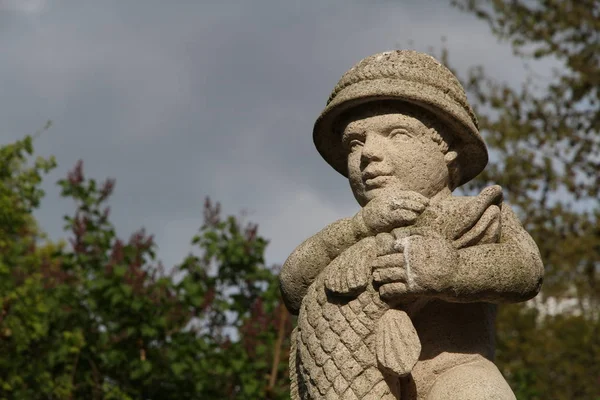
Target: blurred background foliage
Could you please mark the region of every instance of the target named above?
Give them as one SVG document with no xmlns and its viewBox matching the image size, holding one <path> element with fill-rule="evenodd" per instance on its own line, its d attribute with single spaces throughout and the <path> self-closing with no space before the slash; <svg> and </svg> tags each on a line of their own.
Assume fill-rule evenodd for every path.
<svg viewBox="0 0 600 400">
<path fill-rule="evenodd" d="M 255 224 L 242 225 L 237 218 L 222 216 L 218 205 L 207 199 L 204 205 L 204 224 L 190 241 L 199 249 L 198 255 L 190 254 L 168 273 L 156 259 L 153 237 L 140 229 L 125 240 L 118 237 L 110 220 L 110 208 L 106 205 L 114 188 L 114 180 L 108 180 L 101 184 L 84 176 L 81 162 L 60 182 L 63 197 L 75 200 L 75 209 L 72 215 L 65 216 L 65 231 L 69 233 L 68 242 L 52 243 L 44 237 L 31 214 L 43 195 L 39 187 L 42 175 L 55 166 L 54 160 L 38 158 L 34 163 L 26 163 L 33 151 L 32 137 L 0 148 L 1 251 L 0 256 L 0 399 L 207 399 L 211 398 L 284 399 L 287 392 L 287 351 L 292 322 L 280 301 L 275 270 L 265 266 L 263 256 L 267 241 L 259 236 Z"/>
<path fill-rule="evenodd" d="M 257 226 L 233 216 L 223 216 L 219 204 L 207 199 L 203 207 L 204 223 L 191 241 L 196 250 L 167 271 L 156 258 L 154 238 L 141 229 L 125 239 L 118 236 L 111 221 L 108 203 L 116 181 L 99 182 L 85 177 L 81 161 L 59 184 L 63 196 L 75 202 L 73 213 L 64 217 L 67 240 L 50 241 L 32 215 L 45 195 L 40 188 L 43 176 L 57 165 L 53 158 L 34 158 L 33 136 L 26 136 L 23 140 L 0 146 L 0 399 L 289 399 L 287 365 L 290 333 L 294 322 L 280 301 L 277 283 L 277 267 L 265 265 L 264 254 L 268 241 L 259 235 Z M 600 399 L 600 274 L 600 2 L 593 0 L 490 0 L 454 0 L 451 4 L 488 23 L 493 35 L 512 44 L 515 55 L 525 60 L 551 58 L 563 65 L 550 77 L 536 76 L 534 69 L 519 89 L 496 81 L 475 65 L 471 71 L 458 71 L 480 119 L 481 129 L 493 157 L 486 171 L 462 190 L 468 193 L 497 182 L 540 248 L 547 272 L 542 293 L 531 303 L 500 306 L 497 327 L 497 363 L 519 399 Z M 452 55 L 442 50 L 441 58 L 448 62 Z"/>
<path fill-rule="evenodd" d="M 515 55 L 526 61 L 550 58 L 559 63 L 552 76 L 540 76 L 531 68 L 529 78 L 518 88 L 512 88 L 487 76 L 482 68 L 476 67 L 461 77 L 480 120 L 481 129 L 492 156 L 490 165 L 466 191 L 497 182 L 504 188 L 505 198 L 517 211 L 524 226 L 538 244 L 546 270 L 543 290 L 533 303 L 500 306 L 497 327 L 497 363 L 519 399 L 600 399 L 600 38 L 600 2 L 596 0 L 491 0 L 453 0 L 454 5 L 486 22 L 495 36 L 511 44 Z"/>
</svg>

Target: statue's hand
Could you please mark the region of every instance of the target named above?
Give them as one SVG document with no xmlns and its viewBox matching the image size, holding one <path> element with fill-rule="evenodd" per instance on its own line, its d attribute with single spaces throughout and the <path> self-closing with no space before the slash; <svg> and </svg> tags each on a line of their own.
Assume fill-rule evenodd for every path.
<svg viewBox="0 0 600 400">
<path fill-rule="evenodd" d="M 400 239 L 396 244 L 396 253 L 380 257 L 374 262 L 373 280 L 379 287 L 379 292 L 382 299 L 388 301 L 404 299 L 413 300 L 418 297 L 444 295 L 451 288 L 458 260 L 458 252 L 452 242 L 440 237 L 427 237 L 416 235 Z"/>
<path fill-rule="evenodd" d="M 364 290 L 368 283 L 370 275 L 370 264 L 377 254 L 377 243 L 375 237 L 368 237 L 363 239 L 343 252 L 328 265 L 325 270 L 325 287 L 335 294 L 345 296 L 352 296 L 357 294 Z"/>
<path fill-rule="evenodd" d="M 390 232 L 392 229 L 413 224 L 429 204 L 429 199 L 419 193 L 410 191 L 398 191 L 393 194 L 383 195 L 372 200 L 359 212 L 367 228 L 373 233 Z"/>
</svg>

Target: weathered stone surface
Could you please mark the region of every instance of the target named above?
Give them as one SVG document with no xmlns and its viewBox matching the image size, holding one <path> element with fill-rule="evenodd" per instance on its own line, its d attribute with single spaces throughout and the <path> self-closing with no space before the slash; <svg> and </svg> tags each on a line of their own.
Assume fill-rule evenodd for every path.
<svg viewBox="0 0 600 400">
<path fill-rule="evenodd" d="M 312 133 L 317 149 L 331 166 L 348 178 L 354 196 L 362 208 L 355 216 L 334 222 L 301 244 L 284 263 L 280 278 L 282 294 L 290 312 L 300 315 L 292 340 L 290 363 L 292 399 L 514 399 L 514 395 L 493 363 L 495 303 L 524 301 L 536 295 L 542 283 L 543 268 L 537 247 L 503 199 L 500 186 L 486 187 L 478 196 L 453 197 L 452 190 L 476 176 L 487 164 L 487 152 L 478 130 L 477 122 L 463 89 L 451 72 L 430 56 L 412 51 L 393 51 L 368 57 L 349 70 L 336 86 Z"/>
<path fill-rule="evenodd" d="M 411 320 L 404 311 L 394 309 L 390 309 L 382 316 L 378 322 L 376 349 L 378 364 L 381 370 L 391 375 L 402 377 L 410 374 L 420 355 L 421 349 L 421 344 Z"/>
</svg>

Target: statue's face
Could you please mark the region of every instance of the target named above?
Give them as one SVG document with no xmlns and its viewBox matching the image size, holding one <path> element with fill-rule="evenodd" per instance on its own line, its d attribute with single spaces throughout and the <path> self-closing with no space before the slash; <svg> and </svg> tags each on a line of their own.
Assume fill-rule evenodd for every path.
<svg viewBox="0 0 600 400">
<path fill-rule="evenodd" d="M 377 196 L 398 191 L 415 191 L 429 198 L 433 197 L 449 184 L 449 173 L 445 157 L 438 144 L 433 141 L 428 128 L 415 114 L 404 113 L 399 109 L 361 107 L 360 111 L 347 120 L 342 135 L 342 141 L 348 153 L 348 175 L 351 187 L 358 202 L 363 206 Z"/>
</svg>

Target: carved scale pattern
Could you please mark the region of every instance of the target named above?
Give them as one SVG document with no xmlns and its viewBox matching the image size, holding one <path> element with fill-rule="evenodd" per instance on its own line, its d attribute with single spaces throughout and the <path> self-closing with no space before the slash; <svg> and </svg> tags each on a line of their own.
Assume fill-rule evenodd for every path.
<svg viewBox="0 0 600 400">
<path fill-rule="evenodd" d="M 300 310 L 296 335 L 296 360 L 291 372 L 296 375 L 298 391 L 295 397 L 301 399 L 342 399 L 346 400 L 361 399 L 383 399 L 396 400 L 400 398 L 399 381 L 392 379 L 387 380 L 377 367 L 376 352 L 376 325 L 378 320 L 389 307 L 379 299 L 378 294 L 371 285 L 357 297 L 342 301 L 338 298 L 328 298 L 324 284 L 324 274 L 322 273 L 310 287 Z"/>
</svg>

